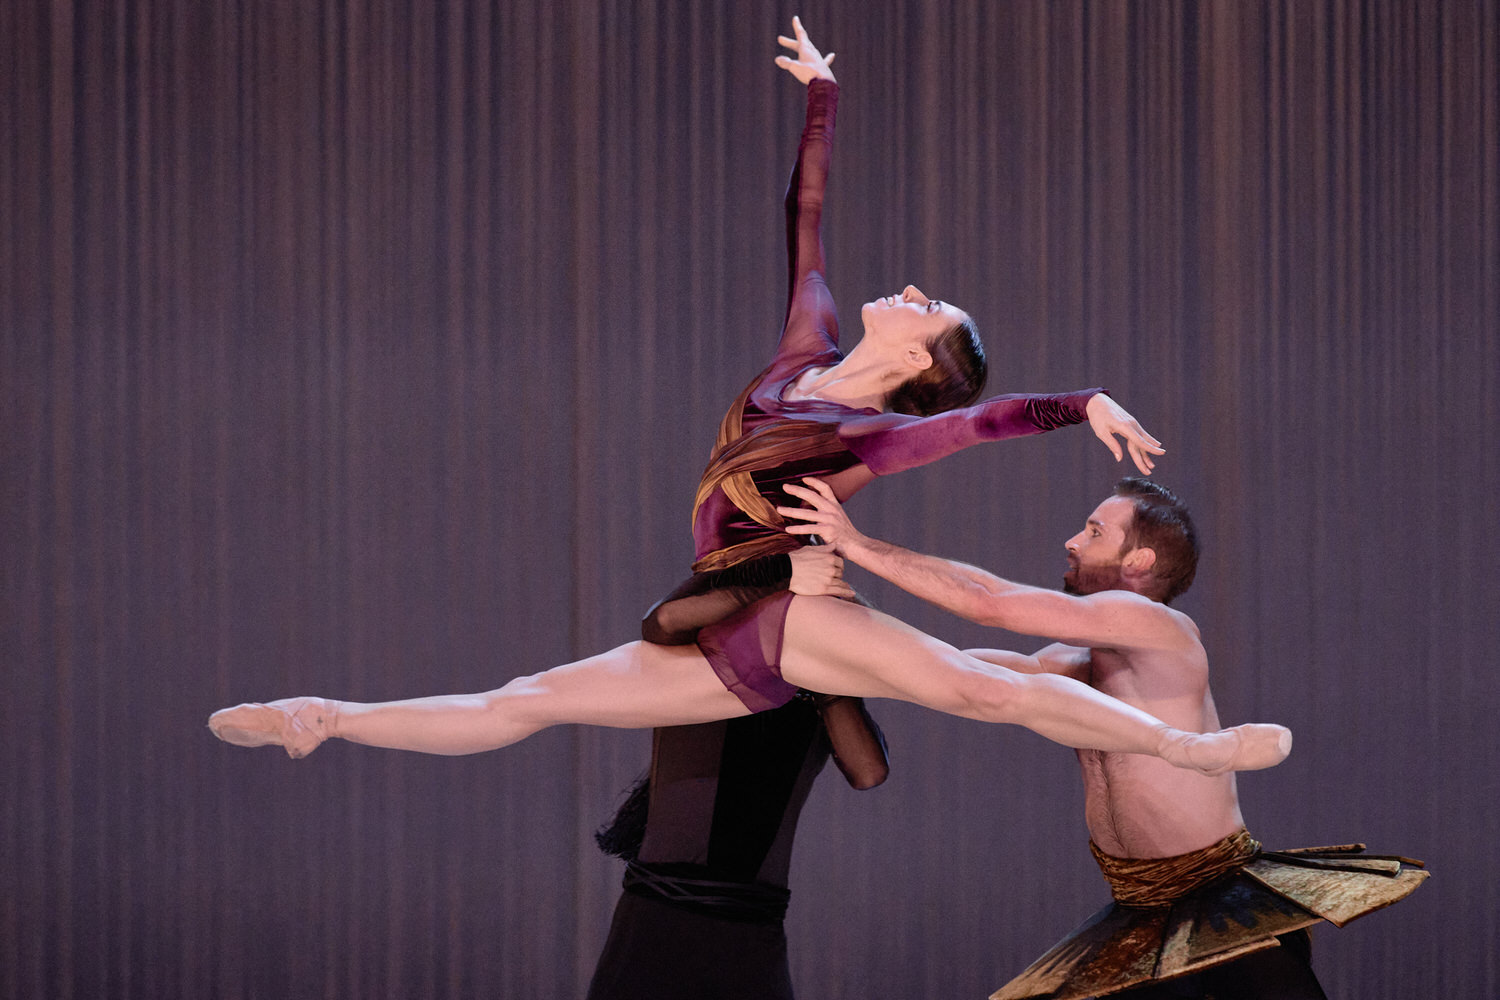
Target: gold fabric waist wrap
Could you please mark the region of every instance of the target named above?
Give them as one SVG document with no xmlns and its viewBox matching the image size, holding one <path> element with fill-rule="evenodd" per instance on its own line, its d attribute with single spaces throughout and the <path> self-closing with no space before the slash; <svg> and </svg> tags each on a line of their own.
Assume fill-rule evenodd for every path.
<svg viewBox="0 0 1500 1000">
<path fill-rule="evenodd" d="M 719 571 L 752 559 L 792 552 L 802 544 L 797 537 L 789 534 L 763 536 L 714 551 L 692 564 L 691 568 L 694 573 Z"/>
<path fill-rule="evenodd" d="M 1242 867 L 1259 853 L 1261 845 L 1242 828 L 1218 842 L 1193 852 L 1172 857 L 1144 859 L 1120 858 L 1104 853 L 1090 840 L 1090 849 L 1111 889 L 1114 899 L 1122 905 L 1143 908 L 1165 906 L 1195 889 Z"/>
<path fill-rule="evenodd" d="M 721 423 L 714 450 L 696 492 L 691 517 L 695 524 L 698 510 L 715 489 L 722 488 L 731 503 L 754 522 L 773 530 L 764 535 L 710 552 L 692 564 L 694 573 L 720 570 L 747 560 L 791 551 L 804 543 L 797 537 L 781 532 L 786 522 L 775 510 L 775 505 L 761 494 L 752 474 L 780 467 L 794 462 L 833 455 L 842 450 L 837 423 L 785 418 L 766 424 L 747 434 L 743 430 L 743 410 L 750 396 L 764 376 L 763 372 L 740 393 Z"/>
</svg>

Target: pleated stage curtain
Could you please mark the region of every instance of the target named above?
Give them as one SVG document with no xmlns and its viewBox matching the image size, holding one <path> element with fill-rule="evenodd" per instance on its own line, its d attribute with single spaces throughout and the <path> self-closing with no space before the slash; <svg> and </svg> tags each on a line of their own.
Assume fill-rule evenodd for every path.
<svg viewBox="0 0 1500 1000">
<path fill-rule="evenodd" d="M 560 727 L 493 755 L 433 759 L 334 743 L 303 762 L 219 745 L 203 727 L 215 707 L 307 692 L 367 701 L 488 687 L 635 638 L 639 614 L 687 572 L 690 499 L 722 409 L 769 355 L 785 301 L 780 202 L 800 127 L 803 90 L 771 63 L 793 12 L 837 59 L 843 98 L 824 237 L 850 343 L 859 303 L 912 282 L 973 312 L 991 348 L 993 392 L 1107 387 L 1168 446 L 1156 474 L 1192 504 L 1207 548 L 1185 610 L 1203 626 L 1221 716 L 1293 726 L 1293 758 L 1238 782 L 1251 830 L 1270 847 L 1347 842 L 1428 859 L 1435 878 L 1406 903 L 1315 939 L 1315 963 L 1332 998 L 1495 996 L 1497 767 L 1495 671 L 1500 309 L 1500 19 L 1493 1 L 1158 2 L 588 3 L 10 2 L 0 12 L 0 995 L 19 998 L 580 997 L 604 936 L 619 874 L 589 839 L 648 756 L 645 734 Z M 1106 899 L 1087 850 L 1072 755 L 1035 737 L 882 702 L 895 773 L 881 790 L 857 794 L 825 775 L 800 829 L 789 924 L 794 978 L 804 997 L 986 997 Z M 867 531 L 1032 582 L 1057 582 L 1064 541 L 1122 471 L 1085 429 L 971 451 L 872 487 L 851 509 Z M 969 626 L 860 576 L 877 604 L 959 645 L 1037 645 Z"/>
</svg>

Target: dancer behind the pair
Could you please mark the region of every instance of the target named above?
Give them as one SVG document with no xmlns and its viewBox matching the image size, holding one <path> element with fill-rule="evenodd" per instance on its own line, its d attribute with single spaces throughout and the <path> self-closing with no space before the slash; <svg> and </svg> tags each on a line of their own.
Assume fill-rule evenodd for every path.
<svg viewBox="0 0 1500 1000">
<path fill-rule="evenodd" d="M 784 918 L 790 897 L 788 881 L 793 838 L 802 807 L 831 750 L 851 786 L 867 789 L 883 782 L 888 772 L 883 739 L 859 700 L 803 693 L 784 706 L 738 719 L 655 730 L 649 783 L 639 786 L 599 841 L 604 850 L 627 859 L 624 888 L 588 992 L 588 1000 L 793 1000 Z"/>
<path fill-rule="evenodd" d="M 1325 997 L 1310 967 L 1307 927 L 1325 918 L 1338 924 L 1407 895 L 1427 876 L 1396 859 L 1360 856 L 1358 845 L 1280 853 L 1264 852 L 1245 830 L 1233 775 L 1196 775 L 1141 755 L 1080 750 L 1087 823 L 1095 856 L 1117 899 L 994 996 L 993 1000 L 1041 997 L 1063 1000 L 1101 995 L 1302 1000 Z M 1013 583 L 969 565 L 913 552 L 858 533 L 827 485 L 815 480 L 787 489 L 813 509 L 782 508 L 782 513 L 800 520 L 788 532 L 815 533 L 846 559 L 963 618 L 1027 635 L 1059 639 L 1027 660 L 1027 667 L 1077 679 L 1185 729 L 1211 729 L 1220 725 L 1210 689 L 1208 663 L 1197 624 L 1168 603 L 1192 584 L 1198 555 L 1196 533 L 1186 507 L 1170 491 L 1146 479 L 1125 479 L 1088 517 L 1083 530 L 1066 542 L 1065 593 Z M 975 649 L 976 656 L 1015 666 L 1014 654 Z"/>
<path fill-rule="evenodd" d="M 1207 770 L 1258 768 L 1283 760 L 1291 739 L 1281 726 L 1249 726 L 1202 736 L 1181 731 L 1073 680 L 1040 674 L 1018 653 L 1010 664 L 989 665 L 877 612 L 834 597 L 796 597 L 784 589 L 721 617 L 743 599 L 738 575 L 748 560 L 794 549 L 766 495 L 794 476 L 821 473 L 841 497 L 882 474 L 929 462 L 968 445 L 1094 417 L 1095 429 L 1120 457 L 1119 434 L 1143 470 L 1161 447 L 1106 396 L 1002 398 L 927 418 L 880 411 L 886 405 L 929 412 L 972 400 L 980 382 L 953 391 L 973 371 L 974 343 L 966 314 L 908 287 L 902 296 L 864 306 L 866 336 L 846 358 L 838 354 L 832 301 L 823 280 L 819 225 L 837 91 L 826 61 L 795 21 L 796 38 L 779 40 L 797 54 L 777 62 L 809 86 L 808 117 L 788 200 L 794 291 L 777 359 L 731 409 L 700 490 L 694 525 L 701 571 L 727 571 L 728 577 L 697 577 L 671 599 L 663 638 L 697 635 L 696 645 L 633 644 L 512 682 L 494 691 L 375 704 L 300 699 L 221 710 L 209 722 L 217 736 L 240 745 L 278 744 L 300 757 L 331 735 L 364 744 L 446 754 L 473 753 L 505 746 L 552 724 L 573 723 L 638 728 L 716 721 L 784 704 L 799 688 L 854 697 L 891 697 L 980 721 L 1018 723 L 1064 745 L 1162 756 L 1179 766 Z"/>
<path fill-rule="evenodd" d="M 638 783 L 608 826 L 596 836 L 602 849 L 627 861 L 622 892 L 588 992 L 588 1000 L 794 1000 L 785 928 L 792 844 L 803 805 L 830 753 L 851 787 L 868 790 L 882 783 L 890 772 L 884 738 L 861 700 L 802 692 L 787 705 L 732 720 L 655 729 L 648 778 Z M 791 553 L 793 591 L 822 590 L 834 577 L 837 563 L 813 548 Z"/>
</svg>

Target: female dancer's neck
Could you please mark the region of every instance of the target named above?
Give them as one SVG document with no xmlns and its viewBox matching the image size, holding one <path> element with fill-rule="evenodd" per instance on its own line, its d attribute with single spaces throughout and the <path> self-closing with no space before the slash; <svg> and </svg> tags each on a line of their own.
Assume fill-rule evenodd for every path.
<svg viewBox="0 0 1500 1000">
<path fill-rule="evenodd" d="M 902 373 L 892 369 L 890 365 L 860 358 L 857 350 L 833 366 L 800 383 L 797 387 L 798 394 L 804 398 L 815 398 L 855 408 L 871 408 L 883 411 L 889 393 L 900 383 Z"/>
</svg>

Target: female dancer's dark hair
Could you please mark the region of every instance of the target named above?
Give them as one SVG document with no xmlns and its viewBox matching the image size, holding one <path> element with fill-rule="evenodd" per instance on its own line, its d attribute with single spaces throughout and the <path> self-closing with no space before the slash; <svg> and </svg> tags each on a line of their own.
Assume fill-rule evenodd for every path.
<svg viewBox="0 0 1500 1000">
<path fill-rule="evenodd" d="M 980 397 L 987 379 L 987 360 L 977 328 L 971 319 L 965 319 L 934 338 L 927 346 L 933 362 L 927 369 L 898 386 L 886 400 L 889 411 L 919 416 L 927 416 L 968 406 Z"/>
</svg>

